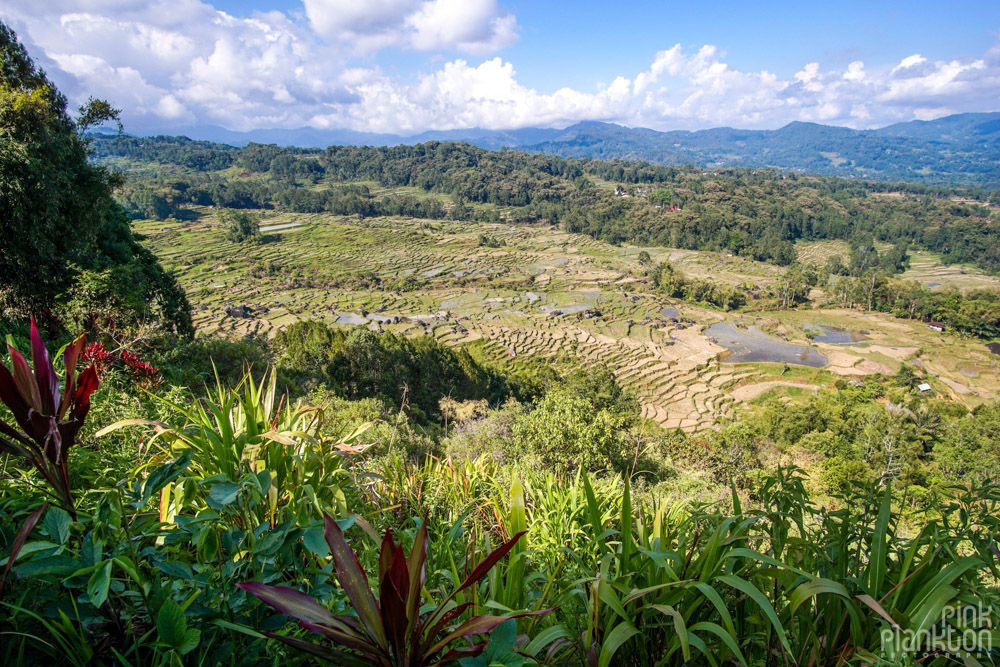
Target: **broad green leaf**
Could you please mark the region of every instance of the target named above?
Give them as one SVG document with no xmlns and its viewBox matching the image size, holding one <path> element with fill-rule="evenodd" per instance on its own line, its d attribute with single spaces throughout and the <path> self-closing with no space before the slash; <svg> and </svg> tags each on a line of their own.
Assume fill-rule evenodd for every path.
<svg viewBox="0 0 1000 667">
<path fill-rule="evenodd" d="M 187 640 L 187 623 L 183 612 L 178 604 L 171 599 L 167 599 L 162 605 L 157 617 L 157 631 L 160 641 L 175 649 L 180 649 Z"/>
<path fill-rule="evenodd" d="M 530 656 L 534 657 L 547 646 L 559 639 L 569 639 L 570 633 L 561 625 L 556 625 L 545 629 L 537 633 L 521 651 Z"/>
<path fill-rule="evenodd" d="M 141 499 L 136 505 L 136 509 L 141 509 L 163 488 L 175 479 L 189 466 L 193 456 L 193 450 L 185 450 L 182 455 L 173 461 L 161 466 L 152 472 L 144 481 Z"/>
<path fill-rule="evenodd" d="M 98 608 L 104 603 L 108 595 L 112 571 L 113 561 L 107 560 L 97 566 L 89 579 L 87 587 L 87 593 L 91 603 Z"/>
<path fill-rule="evenodd" d="M 218 483 L 213 485 L 209 493 L 208 501 L 211 506 L 216 509 L 221 509 L 235 501 L 240 490 L 240 486 L 236 484 L 226 482 L 224 483 Z"/>
<path fill-rule="evenodd" d="M 196 648 L 200 642 L 201 632 L 196 629 L 188 629 L 185 634 L 182 644 L 178 648 L 178 653 L 184 655 L 190 652 Z"/>
<path fill-rule="evenodd" d="M 818 578 L 803 583 L 796 587 L 792 592 L 789 599 L 791 603 L 790 614 L 794 615 L 799 606 L 811 598 L 825 593 L 837 595 L 848 600 L 850 599 L 850 595 L 844 586 L 838 582 L 823 578 Z"/>
<path fill-rule="evenodd" d="M 64 544 L 68 541 L 70 532 L 70 526 L 72 522 L 70 515 L 62 508 L 53 506 L 49 509 L 43 521 L 43 527 L 48 536 L 60 544 Z"/>
<path fill-rule="evenodd" d="M 622 573 L 628 571 L 628 565 L 632 552 L 632 529 L 633 517 L 631 501 L 630 482 L 627 474 L 624 479 L 624 488 L 621 507 L 621 559 L 619 563 L 619 572 Z"/>
<path fill-rule="evenodd" d="M 733 634 L 726 631 L 717 624 L 709 622 L 701 622 L 693 625 L 688 629 L 692 635 L 696 632 L 703 630 L 710 632 L 720 638 L 730 651 L 742 665 L 746 666 L 747 663 L 741 652 Z"/>
<path fill-rule="evenodd" d="M 682 615 L 673 607 L 669 605 L 652 604 L 651 607 L 672 618 L 674 622 L 674 628 L 682 647 L 682 653 L 685 661 L 690 661 L 690 644 L 686 624 Z"/>
<path fill-rule="evenodd" d="M 329 546 L 324 538 L 323 529 L 320 525 L 306 530 L 303 534 L 303 543 L 308 550 L 319 557 L 325 557 L 329 556 L 330 552 Z"/>
</svg>

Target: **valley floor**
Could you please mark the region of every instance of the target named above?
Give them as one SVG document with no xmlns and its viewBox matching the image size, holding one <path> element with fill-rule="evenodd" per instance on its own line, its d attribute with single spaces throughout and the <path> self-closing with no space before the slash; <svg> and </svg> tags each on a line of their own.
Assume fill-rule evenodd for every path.
<svg viewBox="0 0 1000 667">
<path fill-rule="evenodd" d="M 740 403 L 778 394 L 789 400 L 832 387 L 839 377 L 861 381 L 867 374 L 895 374 L 904 362 L 927 370 L 933 391 L 970 406 L 995 399 L 1000 389 L 997 359 L 981 342 L 932 331 L 924 324 L 881 314 L 814 306 L 798 310 L 729 313 L 665 299 L 649 287 L 638 255 L 645 249 L 653 263 L 668 260 L 687 275 L 728 283 L 767 286 L 780 271 L 774 266 L 718 253 L 658 248 L 619 247 L 543 225 L 506 225 L 412 220 L 407 218 L 360 219 L 325 215 L 275 214 L 261 223 L 265 244 L 247 249 L 227 243 L 211 212 L 195 210 L 192 221 L 138 222 L 146 243 L 179 279 L 193 304 L 199 333 L 274 335 L 275 330 L 304 319 L 413 335 L 427 334 L 451 345 L 476 343 L 489 358 L 509 364 L 538 356 L 568 366 L 606 364 L 640 397 L 644 417 L 668 428 L 695 431 L 712 426 Z M 961 288 L 995 284 L 994 278 L 969 269 L 945 267 L 930 254 L 917 254 L 907 277 Z M 729 350 L 706 329 L 717 323 L 735 324 L 744 344 Z M 832 242 L 801 245 L 800 257 L 819 261 L 843 249 Z M 775 362 L 738 363 L 741 357 L 764 354 Z M 800 350 L 807 350 L 814 365 L 806 365 Z"/>
</svg>

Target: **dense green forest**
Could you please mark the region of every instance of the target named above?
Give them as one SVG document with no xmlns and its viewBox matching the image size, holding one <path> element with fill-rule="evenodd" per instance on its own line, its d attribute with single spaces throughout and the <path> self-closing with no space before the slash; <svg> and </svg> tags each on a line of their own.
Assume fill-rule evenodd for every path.
<svg viewBox="0 0 1000 667">
<path fill-rule="evenodd" d="M 704 433 L 667 432 L 642 421 L 635 397 L 600 366 L 559 373 L 543 361 L 495 366 L 474 345 L 455 350 L 429 338 L 406 338 L 303 322 L 273 339 L 193 336 L 188 302 L 171 277 L 132 235 L 125 209 L 110 195 L 119 186 L 128 208 L 182 216 L 187 202 L 254 210 L 291 205 L 280 197 L 318 191 L 322 206 L 356 201 L 364 216 L 381 207 L 427 206 L 446 215 L 552 220 L 603 237 L 662 242 L 674 232 L 691 243 L 756 253 L 810 234 L 853 239 L 862 232 L 903 245 L 922 244 L 986 211 L 927 190 L 903 203 L 869 198 L 871 185 L 747 172 L 705 175 L 694 170 L 572 161 L 435 143 L 396 151 L 337 149 L 294 156 L 270 146 L 235 150 L 168 140 L 177 161 L 197 153 L 224 172 L 202 174 L 156 153 L 141 179 L 124 184 L 87 158 L 107 158 L 110 145 L 144 150 L 157 142 L 83 139 L 88 121 L 114 117 L 111 107 L 95 100 L 73 121 L 59 95 L 6 26 L 0 25 L 0 166 L 4 183 L 0 211 L 16 233 L 0 236 L 0 330 L 8 342 L 0 362 L 0 659 L 5 664 L 139 665 L 264 664 L 407 665 L 697 665 L 995 664 L 1000 635 L 983 609 L 1000 602 L 1000 490 L 990 480 L 1000 464 L 1000 409 L 988 404 L 970 412 L 957 403 L 917 392 L 914 368 L 841 385 L 798 405 L 768 400 Z M 657 289 L 697 295 L 705 286 L 657 265 Z M 376 194 L 360 181 L 417 188 L 417 195 Z M 771 464 L 791 452 L 805 452 L 813 470 Z M 959 633 L 961 650 L 934 645 L 930 631 Z M 254 241 L 254 220 L 241 219 L 235 243 Z M 866 244 L 857 243 L 859 268 L 874 271 Z M 795 219 L 777 223 L 762 212 L 781 209 Z M 655 191 L 614 194 L 648 182 Z"/>
<path fill-rule="evenodd" d="M 588 122 L 569 127 L 538 143 L 529 142 L 521 150 L 545 152 L 570 158 L 578 157 L 643 160 L 660 164 L 694 163 L 711 169 L 734 167 L 771 167 L 830 176 L 928 183 L 967 184 L 996 188 L 1000 177 L 996 167 L 1000 151 L 1000 127 L 996 113 L 954 114 L 934 121 L 914 121 L 872 130 L 860 130 L 795 121 L 777 130 L 753 130 L 722 128 L 694 131 L 659 132 L 642 128 L 628 128 L 612 124 Z"/>
<path fill-rule="evenodd" d="M 251 143 L 320 147 L 332 145 L 364 145 L 381 146 L 424 143 L 430 141 L 462 141 L 487 149 L 510 148 L 530 153 L 545 153 L 566 158 L 645 161 L 657 164 L 693 164 L 705 169 L 764 167 L 828 176 L 947 185 L 964 185 L 995 188 L 1000 184 L 1000 113 L 959 113 L 929 121 L 910 121 L 868 131 L 796 121 L 776 130 L 752 130 L 723 127 L 693 131 L 662 131 L 587 120 L 564 128 L 525 128 L 509 130 L 472 129 L 423 132 L 418 135 L 406 136 L 308 128 L 293 130 L 259 130 L 243 133 L 214 128 L 191 128 L 191 136 L 240 146 Z"/>
<path fill-rule="evenodd" d="M 998 195 L 987 191 L 806 176 L 769 169 L 732 169 L 707 172 L 691 167 L 668 167 L 639 162 L 577 160 L 511 151 L 488 151 L 465 144 L 439 143 L 383 148 L 331 147 L 324 150 L 304 150 L 252 144 L 241 149 L 171 137 L 144 139 L 124 137 L 94 139 L 95 158 L 104 164 L 124 160 L 133 176 L 126 192 L 126 207 L 145 217 L 164 218 L 192 204 L 368 216 L 401 215 L 425 218 L 517 222 L 545 221 L 607 241 L 706 250 L 722 250 L 784 265 L 794 262 L 794 241 L 872 238 L 904 248 L 915 247 L 941 252 L 946 262 L 972 263 L 992 272 L 1000 269 L 1000 232 L 990 222 Z M 375 186 L 415 190 L 372 193 Z M 428 198 L 420 193 L 448 195 Z"/>
</svg>

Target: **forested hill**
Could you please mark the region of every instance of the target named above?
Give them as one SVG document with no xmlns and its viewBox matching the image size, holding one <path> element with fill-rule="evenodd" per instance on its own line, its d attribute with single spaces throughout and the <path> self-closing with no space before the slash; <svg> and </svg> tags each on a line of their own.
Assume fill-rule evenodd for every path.
<svg viewBox="0 0 1000 667">
<path fill-rule="evenodd" d="M 181 215 L 191 205 L 371 216 L 401 215 L 423 218 L 515 223 L 544 221 L 608 241 L 728 252 L 785 265 L 795 260 L 794 243 L 799 240 L 841 239 L 872 252 L 872 238 L 897 246 L 895 264 L 910 246 L 938 251 L 946 262 L 972 262 L 989 271 L 1000 271 L 1000 226 L 996 223 L 1000 194 L 976 188 L 954 189 L 926 185 L 876 182 L 783 173 L 774 169 L 721 169 L 708 172 L 698 168 L 659 166 L 641 162 L 582 160 L 513 151 L 489 151 L 466 144 L 437 142 L 385 148 L 336 146 L 325 149 L 294 149 L 255 144 L 240 148 L 170 137 L 97 139 L 94 143 L 95 158 L 123 170 L 129 178 L 122 202 L 135 216 L 161 219 Z"/>
<path fill-rule="evenodd" d="M 523 148 L 570 157 L 582 157 L 639 159 L 662 164 L 692 163 L 709 168 L 728 167 L 771 167 L 834 176 L 949 184 L 975 184 L 993 187 L 1000 187 L 1000 113 L 954 115 L 934 121 L 902 123 L 876 130 L 857 131 L 847 128 L 795 122 L 775 131 L 755 131 L 721 128 L 692 132 L 659 132 L 601 123 L 585 123 L 568 128 L 557 137 Z"/>
<path fill-rule="evenodd" d="M 966 113 L 934 120 L 899 123 L 881 129 L 860 131 L 847 128 L 795 122 L 777 130 L 760 131 L 719 128 L 697 131 L 657 131 L 597 122 L 583 122 L 564 129 L 532 128 L 496 131 L 477 129 L 426 132 L 410 136 L 305 128 L 289 130 L 259 130 L 243 133 L 207 126 L 185 128 L 180 132 L 194 138 L 241 146 L 251 142 L 321 148 L 333 144 L 382 146 L 411 145 L 432 141 L 463 141 L 486 149 L 513 148 L 529 152 L 542 152 L 566 157 L 641 160 L 667 165 L 691 164 L 704 168 L 735 167 L 770 167 L 831 176 L 1000 188 L 1000 113 Z"/>
</svg>

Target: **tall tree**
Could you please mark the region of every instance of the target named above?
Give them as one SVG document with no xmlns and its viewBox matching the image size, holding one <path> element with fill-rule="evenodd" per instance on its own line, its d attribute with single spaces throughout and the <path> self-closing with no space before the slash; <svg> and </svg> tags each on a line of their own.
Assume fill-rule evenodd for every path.
<svg viewBox="0 0 1000 667">
<path fill-rule="evenodd" d="M 74 121 L 67 109 L 67 100 L 36 66 L 12 30 L 0 21 L 0 225 L 0 314 L 18 317 L 53 309 L 68 298 L 82 271 L 124 272 L 133 277 L 126 284 L 144 305 L 137 317 L 156 316 L 165 327 L 186 335 L 193 333 L 189 304 L 177 284 L 135 240 L 123 211 L 112 195 L 118 179 L 104 168 L 89 163 L 90 143 L 83 133 L 90 127 L 118 120 L 119 112 L 104 101 L 90 99 Z"/>
</svg>

